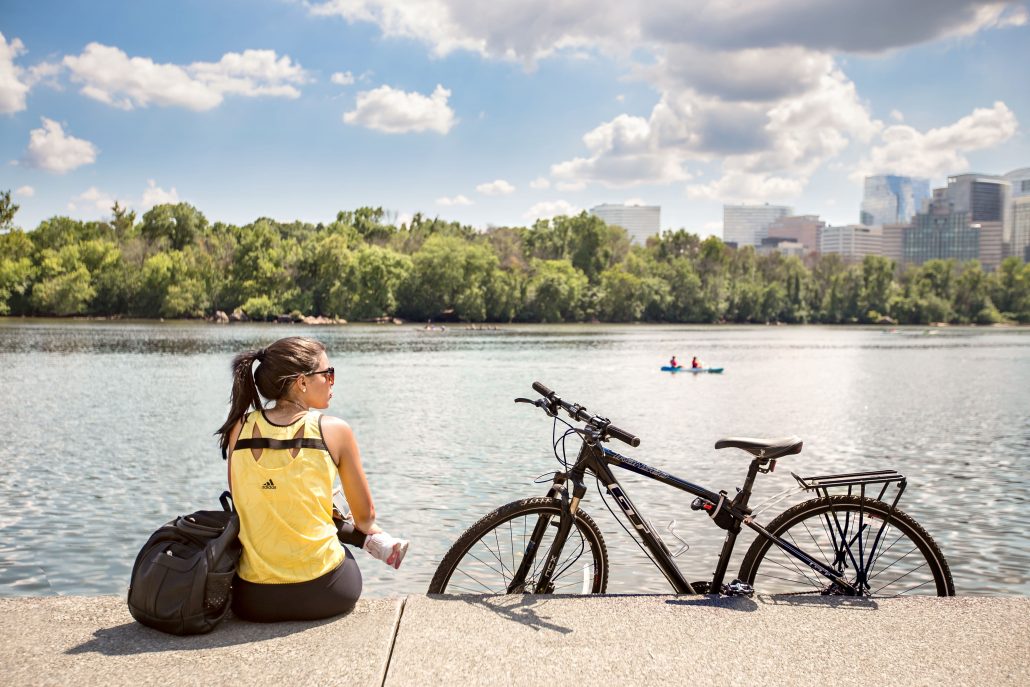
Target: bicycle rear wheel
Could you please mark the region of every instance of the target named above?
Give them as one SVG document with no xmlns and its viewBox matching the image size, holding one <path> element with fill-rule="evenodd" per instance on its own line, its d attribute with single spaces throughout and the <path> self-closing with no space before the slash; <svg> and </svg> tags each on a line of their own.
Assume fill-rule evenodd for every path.
<svg viewBox="0 0 1030 687">
<path fill-rule="evenodd" d="M 818 498 L 798 504 L 776 517 L 767 528 L 769 532 L 843 575 L 848 582 L 862 590 L 863 596 L 886 597 L 905 595 L 953 596 L 955 592 L 949 567 L 938 546 L 926 531 L 908 515 L 878 500 L 853 495 Z M 838 594 L 844 591 L 766 538 L 759 536 L 751 545 L 741 565 L 739 578 L 753 587 L 760 594 Z"/>
<path fill-rule="evenodd" d="M 528 554 L 533 558 L 526 565 L 528 571 L 524 583 L 513 593 L 533 593 L 558 528 L 561 504 L 557 498 L 537 497 L 509 503 L 486 515 L 466 531 L 445 554 L 431 582 L 428 594 L 505 594 Z M 551 580 L 550 593 L 565 594 L 604 593 L 607 584 L 608 566 L 606 547 L 600 531 L 592 519 L 580 508 L 560 555 Z M 539 527 L 543 534 L 534 542 L 533 535 Z"/>
</svg>

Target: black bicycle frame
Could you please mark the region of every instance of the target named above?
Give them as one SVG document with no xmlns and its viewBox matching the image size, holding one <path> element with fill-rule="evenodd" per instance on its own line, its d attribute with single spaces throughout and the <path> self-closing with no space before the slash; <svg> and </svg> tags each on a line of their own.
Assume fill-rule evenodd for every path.
<svg viewBox="0 0 1030 687">
<path fill-rule="evenodd" d="M 557 473 L 547 496 L 562 498 L 561 521 L 535 589 L 536 594 L 550 592 L 550 581 L 571 528 L 576 511 L 586 491 L 582 479 L 590 471 L 607 489 L 638 534 L 657 565 L 678 594 L 698 593 L 682 574 L 664 543 L 652 530 L 647 520 L 634 505 L 619 483 L 609 466 L 618 467 L 700 497 L 712 507 L 705 509 L 716 524 L 727 532 L 709 589 L 713 594 L 720 591 L 741 524 L 745 524 L 761 536 L 771 541 L 817 573 L 836 583 L 844 594 L 859 594 L 858 590 L 839 573 L 823 564 L 792 544 L 772 534 L 752 519 L 748 503 L 754 481 L 760 471 L 768 472 L 768 459 L 757 458 L 751 461 L 744 485 L 731 500 L 724 491 L 717 493 L 620 454 L 605 447 L 584 440 L 575 464 L 567 473 Z M 528 550 L 508 589 L 509 594 L 523 590 L 525 579 L 536 552 Z M 551 518 L 542 515 L 529 542 L 531 547 L 540 541 Z M 573 483 L 573 492 L 570 502 L 566 481 Z"/>
</svg>

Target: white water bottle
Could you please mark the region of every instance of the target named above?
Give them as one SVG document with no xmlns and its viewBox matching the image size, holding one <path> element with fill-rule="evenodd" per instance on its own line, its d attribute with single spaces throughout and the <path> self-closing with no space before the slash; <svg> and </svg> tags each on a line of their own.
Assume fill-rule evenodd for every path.
<svg viewBox="0 0 1030 687">
<path fill-rule="evenodd" d="M 332 501 L 335 508 L 339 511 L 340 515 L 345 517 L 349 512 L 344 494 L 340 485 L 336 485 L 332 494 Z"/>
</svg>

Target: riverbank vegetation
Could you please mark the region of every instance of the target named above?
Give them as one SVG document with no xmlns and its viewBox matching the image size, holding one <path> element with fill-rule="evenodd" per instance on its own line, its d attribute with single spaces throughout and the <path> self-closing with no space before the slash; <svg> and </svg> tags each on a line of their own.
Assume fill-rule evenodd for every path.
<svg viewBox="0 0 1030 687">
<path fill-rule="evenodd" d="M 495 227 L 485 231 L 419 214 L 398 226 L 386 222 L 382 208 L 365 208 L 339 213 L 333 222 L 314 224 L 261 218 L 243 227 L 209 220 L 188 203 L 157 205 L 139 217 L 115 203 L 108 221 L 83 221 L 57 216 L 26 232 L 14 225 L 17 209 L 7 192 L 0 194 L 0 315 L 71 315 L 188 318 L 211 317 L 216 311 L 242 311 L 251 319 L 271 319 L 284 314 L 321 316 L 361 321 L 388 316 L 413 320 L 450 319 L 472 322 L 652 321 L 656 322 L 917 323 L 943 322 L 964 323 L 1030 322 L 1030 265 L 1010 257 L 993 273 L 984 272 L 978 262 L 933 261 L 898 272 L 890 260 L 876 255 L 850 266 L 834 253 L 804 258 L 757 254 L 753 248 L 731 249 L 715 236 L 703 239 L 684 230 L 668 231 L 640 246 L 631 246 L 625 231 L 588 214 L 537 221 L 530 227 Z"/>
</svg>

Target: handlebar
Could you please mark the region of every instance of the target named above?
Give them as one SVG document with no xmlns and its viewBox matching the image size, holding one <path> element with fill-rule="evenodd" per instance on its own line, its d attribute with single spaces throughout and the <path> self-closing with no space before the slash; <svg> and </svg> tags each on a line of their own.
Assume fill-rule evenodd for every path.
<svg viewBox="0 0 1030 687">
<path fill-rule="evenodd" d="M 575 421 L 583 422 L 598 431 L 602 442 L 609 437 L 617 439 L 633 447 L 639 446 L 641 439 L 631 433 L 613 425 L 608 418 L 590 414 L 585 407 L 579 404 L 571 404 L 563 400 L 552 390 L 540 382 L 534 382 L 531 387 L 546 399 L 546 403 L 541 400 L 536 403 L 546 408 L 550 414 L 556 415 L 559 408 L 564 410 Z M 528 399 L 516 399 L 516 402 L 523 401 L 528 401 Z"/>
</svg>

